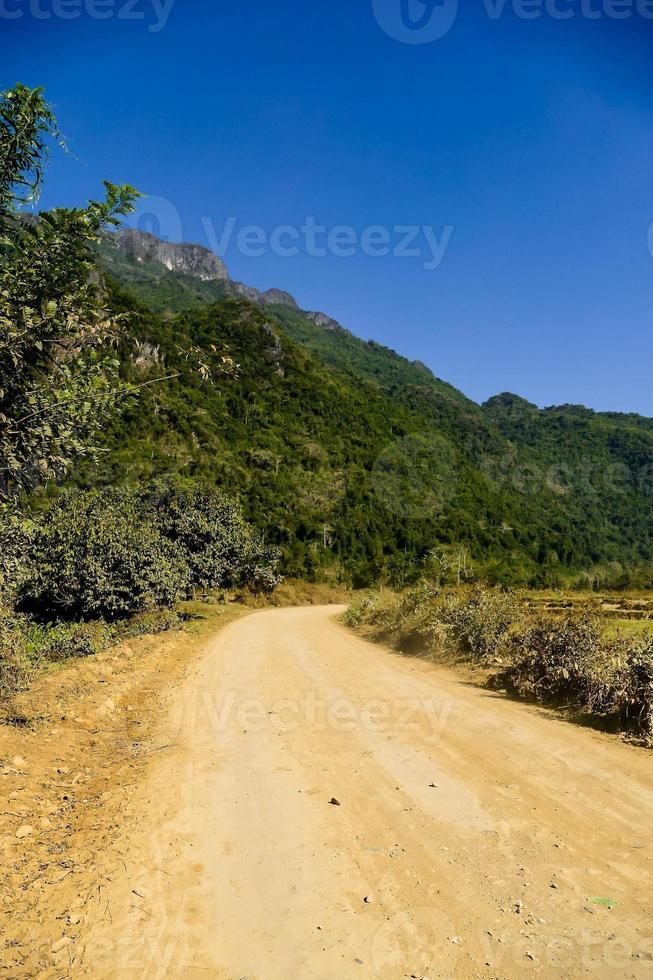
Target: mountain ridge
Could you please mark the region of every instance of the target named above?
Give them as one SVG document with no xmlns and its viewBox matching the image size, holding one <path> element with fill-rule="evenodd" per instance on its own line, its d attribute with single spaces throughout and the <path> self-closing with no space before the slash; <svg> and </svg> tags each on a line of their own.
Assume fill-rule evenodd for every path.
<svg viewBox="0 0 653 980">
<path fill-rule="evenodd" d="M 412 580 L 439 549 L 468 552 L 475 569 L 494 582 L 553 586 L 575 580 L 622 586 L 653 583 L 653 420 L 638 416 L 595 412 L 577 405 L 540 408 L 518 395 L 504 392 L 478 405 L 419 362 L 411 361 L 373 341 L 363 341 L 324 313 L 305 312 L 285 302 L 251 302 L 260 295 L 221 277 L 208 281 L 173 263 L 173 270 L 105 245 L 98 258 L 116 312 L 126 312 L 137 351 L 124 349 L 124 374 L 144 379 L 163 364 L 180 378 L 162 389 L 149 389 L 108 435 L 103 477 L 106 483 L 146 479 L 169 471 L 205 475 L 241 498 L 247 517 L 282 548 L 287 574 L 367 585 L 383 577 L 397 584 Z M 239 380 L 224 379 L 212 389 L 187 378 L 179 345 L 201 351 L 209 360 L 223 344 L 240 368 Z M 192 250 L 181 257 L 194 262 Z"/>
<path fill-rule="evenodd" d="M 505 416 L 508 404 L 513 419 L 521 413 L 581 415 L 588 413 L 597 418 L 628 420 L 653 428 L 653 421 L 637 413 L 597 410 L 578 404 L 539 406 L 512 392 L 497 393 L 480 404 L 437 376 L 429 367 L 418 360 L 413 361 L 373 340 L 364 340 L 325 312 L 303 310 L 288 291 L 275 287 L 262 290 L 231 279 L 225 262 L 206 246 L 190 243 L 169 243 L 148 232 L 127 228 L 107 234 L 98 251 L 101 269 L 126 286 L 154 312 L 170 314 L 201 307 L 227 296 L 241 297 L 263 307 L 271 307 L 291 335 L 324 359 L 344 370 L 343 345 L 348 344 L 348 355 L 361 371 L 360 356 L 355 356 L 353 346 L 364 345 L 369 360 L 372 351 L 383 352 L 408 366 L 398 373 L 397 383 L 435 383 L 442 392 L 476 406 L 494 418 Z M 131 275 L 124 263 L 114 261 L 118 253 L 138 266 L 141 277 Z M 370 367 L 362 372 L 370 379 L 383 373 L 378 365 Z M 329 345 L 322 333 L 339 334 L 340 345 Z M 309 325 L 320 329 L 319 333 L 312 332 Z M 165 271 L 157 274 L 155 264 Z"/>
<path fill-rule="evenodd" d="M 287 305 L 292 308 L 298 308 L 298 304 L 291 294 L 275 287 L 263 290 L 232 279 L 223 260 L 206 246 L 189 242 L 171 243 L 159 238 L 151 233 L 132 228 L 123 228 L 106 234 L 104 242 L 109 249 L 113 247 L 138 264 L 157 263 L 171 273 L 185 274 L 204 283 L 224 283 L 229 294 L 241 296 L 255 303 Z M 109 258 L 110 253 L 105 247 L 100 254 L 105 260 Z"/>
<path fill-rule="evenodd" d="M 412 361 L 373 340 L 363 340 L 326 313 L 302 310 L 290 294 L 274 287 L 264 291 L 230 279 L 225 264 L 206 247 L 185 243 L 169 244 L 148 233 L 132 230 L 107 234 L 98 249 L 100 269 L 130 291 L 153 312 L 169 316 L 203 307 L 226 297 L 241 297 L 271 311 L 291 336 L 335 368 L 352 371 L 380 384 L 431 385 L 441 394 L 466 403 L 470 408 L 474 403 L 451 385 L 437 377 L 430 368 L 418 361 Z M 196 275 L 194 267 L 197 250 L 205 255 L 203 267 L 214 259 L 220 263 L 220 272 L 210 279 Z M 162 246 L 157 254 L 156 242 Z"/>
<path fill-rule="evenodd" d="M 228 296 L 173 316 L 154 313 L 109 277 L 107 283 L 109 306 L 126 317 L 121 361 L 124 377 L 141 385 L 165 371 L 177 380 L 146 388 L 107 429 L 99 470 L 79 469 L 74 479 L 80 485 L 138 483 L 172 472 L 209 479 L 241 499 L 247 518 L 283 550 L 285 574 L 364 586 L 382 579 L 399 585 L 413 580 L 438 552 L 467 553 L 476 573 L 505 584 L 557 585 L 584 579 L 621 586 L 653 582 L 653 430 L 643 422 L 559 411 L 493 415 L 406 360 L 343 332 L 325 330 L 288 307 L 255 305 L 243 297 Z M 238 374 L 208 386 L 188 370 L 183 351 L 193 348 L 209 361 L 223 350 L 239 365 Z M 287 324 L 312 332 L 307 345 Z"/>
</svg>

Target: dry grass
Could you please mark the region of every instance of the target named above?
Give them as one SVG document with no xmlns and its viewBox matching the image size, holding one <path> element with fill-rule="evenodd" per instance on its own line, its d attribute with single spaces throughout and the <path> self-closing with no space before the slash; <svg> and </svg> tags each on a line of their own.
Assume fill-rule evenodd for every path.
<svg viewBox="0 0 653 980">
<path fill-rule="evenodd" d="M 345 622 L 407 652 L 435 655 L 453 655 L 484 670 L 490 682 L 520 696 L 570 709 L 593 718 L 603 719 L 609 726 L 653 740 L 653 631 L 648 620 L 625 620 L 628 629 L 618 629 L 621 606 L 612 620 L 604 614 L 603 599 L 593 596 L 593 602 L 561 602 L 559 593 L 553 606 L 549 595 L 537 597 L 483 587 L 438 589 L 427 581 L 399 594 L 374 592 L 354 599 L 345 615 Z M 634 601 L 622 596 L 622 603 Z"/>
<path fill-rule="evenodd" d="M 246 593 L 238 596 L 239 600 L 250 607 L 263 608 L 271 606 L 278 607 L 288 607 L 312 605 L 334 605 L 346 604 L 351 601 L 352 592 L 342 587 L 324 583 L 310 583 L 296 579 L 285 579 L 275 589 L 272 593 L 267 593 L 263 595 Z"/>
</svg>

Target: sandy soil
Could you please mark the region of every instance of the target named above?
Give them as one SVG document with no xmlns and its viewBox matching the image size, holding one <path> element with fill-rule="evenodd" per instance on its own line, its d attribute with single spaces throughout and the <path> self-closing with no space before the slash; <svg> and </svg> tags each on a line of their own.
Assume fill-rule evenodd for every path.
<svg viewBox="0 0 653 980">
<path fill-rule="evenodd" d="M 190 609 L 195 618 L 188 631 L 136 638 L 85 660 L 74 660 L 44 675 L 31 689 L 17 698 L 14 712 L 30 720 L 26 727 L 0 726 L 0 976 L 15 978 L 57 978 L 76 974 L 80 938 L 87 924 L 111 913 L 105 891 L 117 867 L 124 868 L 122 854 L 130 845 L 131 827 L 127 815 L 139 809 L 128 804 L 139 799 L 140 789 L 157 753 L 157 728 L 189 664 L 204 652 L 207 636 L 213 636 L 221 625 L 246 612 L 239 606 L 209 606 L 199 603 Z"/>
<path fill-rule="evenodd" d="M 351 634 L 336 621 L 333 606 L 256 612 L 224 628 L 185 672 L 157 726 L 145 769 L 127 792 L 114 835 L 97 859 L 102 899 L 84 906 L 80 922 L 65 919 L 44 975 L 114 978 L 205 977 L 220 980 L 306 980 L 462 977 L 653 977 L 653 755 L 608 736 L 580 728 L 467 683 L 446 670 L 384 650 Z"/>
</svg>

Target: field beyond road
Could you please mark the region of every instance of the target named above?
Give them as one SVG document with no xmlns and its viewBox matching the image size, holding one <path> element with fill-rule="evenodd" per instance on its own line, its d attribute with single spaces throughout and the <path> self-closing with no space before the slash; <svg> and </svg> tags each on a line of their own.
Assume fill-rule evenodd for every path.
<svg viewBox="0 0 653 980">
<path fill-rule="evenodd" d="M 143 769 L 125 790 L 119 823 L 96 863 L 101 899 L 77 904 L 78 912 L 49 921 L 46 908 L 32 907 L 31 916 L 48 964 L 38 975 L 107 978 L 208 977 L 231 980 L 434 977 L 649 977 L 653 975 L 653 785 L 651 753 L 476 686 L 443 668 L 387 651 L 348 632 L 337 620 L 337 607 L 260 610 L 229 624 L 206 643 L 168 695 L 168 703 L 149 733 Z M 14 964 L 5 975 L 29 976 Z"/>
</svg>

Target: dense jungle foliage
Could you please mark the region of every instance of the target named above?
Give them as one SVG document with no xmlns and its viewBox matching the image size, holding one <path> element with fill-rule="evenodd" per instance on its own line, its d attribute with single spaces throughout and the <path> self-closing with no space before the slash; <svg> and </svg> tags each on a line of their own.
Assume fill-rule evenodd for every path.
<svg viewBox="0 0 653 980">
<path fill-rule="evenodd" d="M 414 580 L 434 550 L 463 557 L 474 573 L 495 582 L 552 585 L 571 580 L 621 587 L 651 582 L 653 422 L 635 417 L 602 415 L 572 407 L 542 411 L 513 396 L 500 396 L 481 408 L 393 351 L 361 341 L 345 331 L 323 329 L 289 307 L 261 307 L 233 296 L 174 316 L 152 312 L 115 281 L 110 282 L 110 307 L 125 317 L 132 344 L 122 345 L 122 376 L 131 384 L 158 374 L 182 371 L 185 348 L 196 347 L 208 355 L 214 347 L 226 350 L 238 365 L 237 375 L 208 388 L 190 374 L 147 390 L 105 431 L 108 453 L 97 469 L 79 468 L 75 478 L 84 485 L 148 479 L 168 472 L 201 475 L 240 497 L 247 517 L 283 550 L 283 569 L 290 575 L 366 586 L 379 579 L 401 584 Z"/>
</svg>

